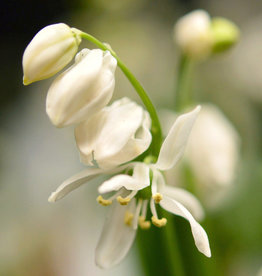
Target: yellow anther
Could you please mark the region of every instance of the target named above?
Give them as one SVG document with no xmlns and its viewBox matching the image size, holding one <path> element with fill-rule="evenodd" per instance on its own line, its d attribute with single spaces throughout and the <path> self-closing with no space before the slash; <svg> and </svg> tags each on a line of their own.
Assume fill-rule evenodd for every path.
<svg viewBox="0 0 262 276">
<path fill-rule="evenodd" d="M 155 202 L 156 203 L 160 203 L 160 202 L 163 198 L 162 194 L 158 193 L 157 193 L 152 196 Z"/>
<path fill-rule="evenodd" d="M 130 201 L 131 199 L 128 197 L 124 198 L 120 196 L 119 197 L 118 195 L 117 200 L 121 205 L 127 205 Z"/>
<path fill-rule="evenodd" d="M 140 216 L 139 219 L 139 225 L 141 229 L 145 230 L 149 229 L 151 225 L 150 221 L 146 221 L 144 216 Z"/>
<path fill-rule="evenodd" d="M 134 218 L 134 214 L 130 213 L 132 212 L 126 211 L 125 214 L 124 221 L 126 225 L 131 226 L 132 226 L 133 218 Z"/>
<path fill-rule="evenodd" d="M 101 195 L 99 195 L 96 200 L 97 200 L 97 202 L 104 206 L 107 206 L 112 204 L 112 200 L 108 200 L 104 199 Z"/>
<path fill-rule="evenodd" d="M 152 216 L 151 221 L 152 219 L 152 223 L 156 226 L 160 228 L 161 227 L 165 226 L 167 222 L 167 219 L 166 218 L 158 219 L 154 216 Z"/>
</svg>

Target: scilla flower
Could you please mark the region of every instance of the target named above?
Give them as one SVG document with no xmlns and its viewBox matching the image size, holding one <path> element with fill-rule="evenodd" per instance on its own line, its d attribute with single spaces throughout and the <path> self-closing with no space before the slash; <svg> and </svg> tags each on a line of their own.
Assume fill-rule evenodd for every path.
<svg viewBox="0 0 262 276">
<path fill-rule="evenodd" d="M 239 159 L 239 154 L 240 138 L 234 127 L 218 108 L 213 105 L 209 104 L 203 106 L 194 127 L 192 134 L 193 139 L 189 139 L 188 148 L 186 155 L 187 159 L 195 177 L 199 187 L 199 191 L 207 203 L 213 205 L 217 204 L 219 199 L 229 187 L 233 184 Z"/>
<path fill-rule="evenodd" d="M 87 120 L 78 125 L 75 130 L 75 136 L 77 145 L 79 149 L 82 162 L 87 165 L 93 165 L 93 160 L 97 163 L 99 167 L 104 169 L 114 167 L 132 160 L 144 152 L 149 146 L 151 142 L 151 135 L 150 131 L 151 121 L 148 112 L 143 109 L 143 108 L 127 98 L 123 98 L 116 101 L 110 106 L 105 107 Z"/>
<path fill-rule="evenodd" d="M 239 35 L 239 31 L 237 26 L 232 22 L 224 18 L 211 18 L 207 12 L 203 10 L 196 10 L 186 15 L 179 19 L 174 28 L 174 38 L 175 42 L 179 47 L 183 53 L 185 55 L 191 58 L 191 59 L 200 60 L 208 56 L 213 53 L 217 53 L 222 52 L 228 49 L 234 45 L 238 41 Z"/>
<path fill-rule="evenodd" d="M 62 127 L 82 122 L 104 107 L 110 100 L 112 96 L 115 84 L 115 80 L 114 75 L 117 63 L 116 59 L 107 51 L 105 52 L 99 49 L 92 50 L 84 49 L 76 55 L 75 64 L 56 78 L 49 89 L 46 102 L 46 111 L 53 124 L 58 127 Z"/>
<path fill-rule="evenodd" d="M 24 53 L 23 58 L 23 66 L 24 74 L 23 81 L 25 85 L 27 85 L 33 82 L 48 78 L 52 76 L 61 70 L 72 60 L 76 53 L 81 40 L 80 36 L 78 34 L 76 29 L 71 28 L 65 24 L 61 23 L 58 24 L 50 25 L 44 28 L 38 32 L 27 47 Z"/>
<path fill-rule="evenodd" d="M 91 167 L 67 180 L 50 196 L 49 201 L 53 202 L 63 197 L 71 191 L 95 177 L 101 174 L 116 174 L 101 185 L 98 190 L 102 194 L 111 193 L 111 196 L 105 198 L 101 195 L 98 196 L 97 201 L 104 206 L 113 205 L 109 215 L 105 223 L 96 251 L 96 264 L 103 268 L 107 268 L 117 264 L 123 259 L 129 250 L 134 240 L 138 225 L 143 229 L 149 229 L 152 223 L 159 228 L 165 226 L 167 222 L 166 218 L 159 218 L 156 209 L 156 204 L 160 204 L 161 207 L 172 213 L 183 217 L 189 221 L 194 239 L 198 250 L 209 257 L 211 256 L 207 234 L 191 214 L 188 209 L 196 216 L 200 214 L 199 210 L 202 211 L 201 207 L 193 195 L 183 190 L 166 186 L 162 171 L 171 169 L 177 162 L 183 154 L 187 140 L 200 108 L 198 107 L 190 113 L 182 115 L 176 120 L 169 133 L 162 145 L 156 164 L 140 162 L 134 162 L 109 170 L 105 170 L 95 167 Z M 151 223 L 148 219 L 148 205 L 151 212 Z"/>
<path fill-rule="evenodd" d="M 209 55 L 211 51 L 212 47 L 212 43 L 211 20 L 209 15 L 206 11 L 202 10 L 196 10 L 186 15 L 179 19 L 174 28 L 174 39 L 177 44 L 180 48 L 184 54 L 194 59 L 201 59 Z"/>
</svg>

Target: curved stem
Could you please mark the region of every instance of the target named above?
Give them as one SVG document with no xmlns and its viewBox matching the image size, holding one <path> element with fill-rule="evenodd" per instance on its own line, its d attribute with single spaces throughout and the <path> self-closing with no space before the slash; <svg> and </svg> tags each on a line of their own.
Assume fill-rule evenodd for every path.
<svg viewBox="0 0 262 276">
<path fill-rule="evenodd" d="M 162 135 L 161 128 L 158 116 L 157 115 L 156 110 L 150 99 L 142 86 L 139 82 L 135 77 L 125 65 L 116 54 L 110 47 L 110 46 L 103 43 L 91 35 L 83 32 L 80 32 L 80 36 L 84 39 L 85 39 L 93 43 L 103 50 L 108 50 L 116 59 L 119 67 L 128 79 L 135 89 L 137 93 L 140 97 L 142 101 L 149 113 L 152 121 L 152 125 L 151 130 L 153 138 L 152 141 L 151 145 L 152 153 L 156 156 L 158 156 L 160 150 L 162 139 Z"/>
<path fill-rule="evenodd" d="M 193 97 L 191 89 L 192 67 L 193 64 L 191 59 L 185 55 L 181 55 L 180 59 L 179 64 L 176 88 L 175 99 L 175 110 L 178 111 L 182 111 L 182 110 L 193 102 Z"/>
</svg>

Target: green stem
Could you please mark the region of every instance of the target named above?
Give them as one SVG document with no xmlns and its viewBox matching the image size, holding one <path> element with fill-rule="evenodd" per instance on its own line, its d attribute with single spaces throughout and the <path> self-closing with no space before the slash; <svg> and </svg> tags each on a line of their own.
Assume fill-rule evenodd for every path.
<svg viewBox="0 0 262 276">
<path fill-rule="evenodd" d="M 189 105 L 192 104 L 193 100 L 192 92 L 190 82 L 191 84 L 192 72 L 192 64 L 193 66 L 192 60 L 188 57 L 182 54 L 179 63 L 178 74 L 176 87 L 175 102 L 175 110 L 179 112 Z"/>
<path fill-rule="evenodd" d="M 180 276 L 185 276 L 185 272 L 183 268 L 183 264 L 182 257 L 180 253 L 175 226 L 173 223 L 173 215 L 163 210 L 161 210 L 161 214 L 163 214 L 163 217 L 166 217 L 168 221 L 166 226 L 164 228 L 163 226 L 163 231 L 166 248 L 166 252 L 168 252 L 169 253 L 165 255 L 169 258 L 168 264 L 170 265 L 170 270 L 173 272 L 169 275 Z"/>
<path fill-rule="evenodd" d="M 152 135 L 152 142 L 150 147 L 151 147 L 153 155 L 158 156 L 160 149 L 162 141 L 162 135 L 161 128 L 158 116 L 155 108 L 143 87 L 135 77 L 125 65 L 111 48 L 107 45 L 103 43 L 91 35 L 83 32 L 80 32 L 80 36 L 84 39 L 85 39 L 93 43 L 101 49 L 105 51 L 110 51 L 110 52 L 116 59 L 119 67 L 128 79 L 135 89 L 137 93 L 140 97 L 142 101 L 149 113 L 152 121 L 152 125 L 151 129 Z"/>
</svg>

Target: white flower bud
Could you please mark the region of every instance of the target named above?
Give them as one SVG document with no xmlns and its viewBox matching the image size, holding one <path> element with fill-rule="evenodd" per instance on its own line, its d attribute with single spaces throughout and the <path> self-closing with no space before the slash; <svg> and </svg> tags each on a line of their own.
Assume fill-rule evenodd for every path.
<svg viewBox="0 0 262 276">
<path fill-rule="evenodd" d="M 114 102 L 111 106 L 105 107 L 94 115 L 88 120 L 83 122 L 75 128 L 75 134 L 76 142 L 79 149 L 82 162 L 87 165 L 93 165 L 94 159 L 100 168 L 111 168 L 123 163 L 127 162 L 135 158 L 144 152 L 149 146 L 151 142 L 151 135 L 150 131 L 151 121 L 148 112 L 144 111 L 143 108 L 127 98 L 124 98 Z"/>
<path fill-rule="evenodd" d="M 179 19 L 174 28 L 174 39 L 175 41 L 181 49 L 183 53 L 194 59 L 201 59 L 209 55 L 212 49 L 212 40 L 211 23 L 209 14 L 203 10 L 196 10 L 186 15 Z"/>
<path fill-rule="evenodd" d="M 85 120 L 108 104 L 112 96 L 115 83 L 114 75 L 117 63 L 116 59 L 111 55 L 109 51 L 105 52 L 99 49 L 92 50 L 84 49 L 78 53 L 75 59 L 75 64 L 56 78 L 49 89 L 46 102 L 46 111 L 53 124 L 58 127 L 62 127 L 78 123 Z"/>
<path fill-rule="evenodd" d="M 23 81 L 25 85 L 27 85 L 33 82 L 48 78 L 52 76 L 64 68 L 73 58 L 76 53 L 81 40 L 80 36 L 77 34 L 76 30 L 71 28 L 65 24 L 60 23 L 56 24 L 50 25 L 44 28 L 37 33 L 25 50 L 23 57 L 23 68 L 24 74 Z"/>
</svg>

